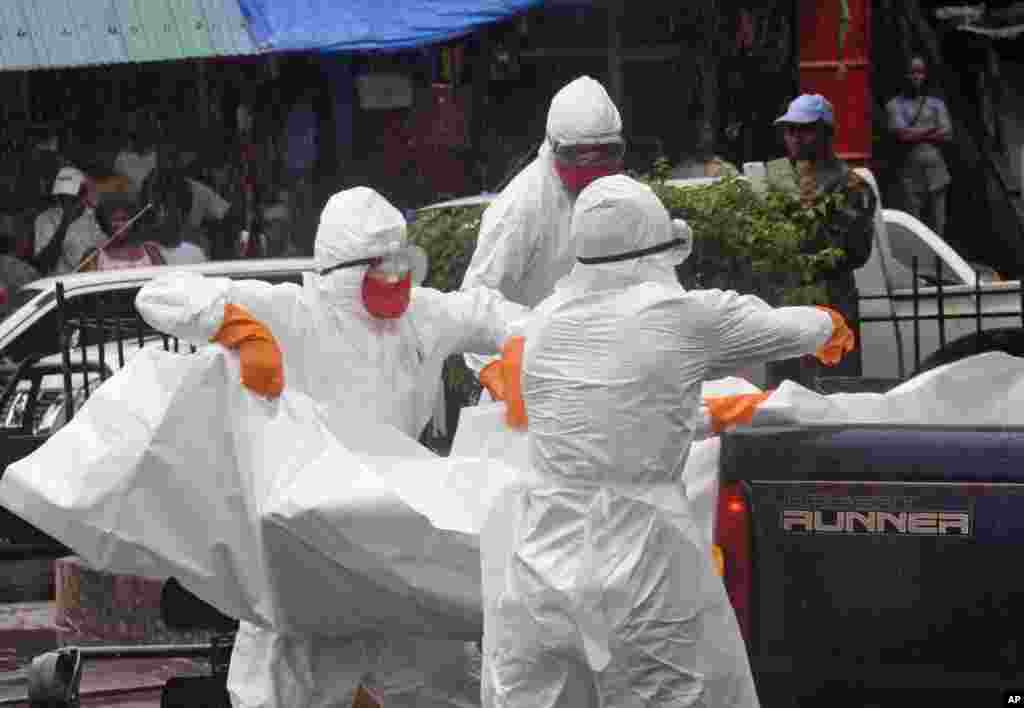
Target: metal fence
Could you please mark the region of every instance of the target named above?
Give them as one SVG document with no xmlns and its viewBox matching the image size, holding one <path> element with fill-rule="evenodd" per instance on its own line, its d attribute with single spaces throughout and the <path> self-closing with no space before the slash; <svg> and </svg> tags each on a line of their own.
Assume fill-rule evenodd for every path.
<svg viewBox="0 0 1024 708">
<path fill-rule="evenodd" d="M 921 342 L 921 322 L 937 322 L 939 353 L 947 352 L 953 359 L 990 350 L 984 337 L 986 320 L 1017 318 L 1024 343 L 1024 287 L 999 287 L 997 292 L 982 287 L 981 273 L 976 270 L 974 283 L 970 290 L 964 291 L 960 285 L 952 296 L 948 290 L 953 285 L 943 282 L 943 272 L 949 272 L 937 255 L 935 259 L 935 287 L 922 293 L 920 264 L 918 258 L 913 258 L 911 266 L 912 284 L 909 294 L 877 294 L 860 296 L 860 301 L 911 301 L 912 313 L 904 315 L 895 314 L 863 316 L 859 318 L 861 323 L 878 323 L 891 322 L 896 326 L 904 321 L 912 323 L 912 339 L 914 350 L 914 373 L 920 371 L 922 365 Z M 950 321 L 971 319 L 975 321 L 973 344 L 973 351 L 962 351 L 948 352 L 948 329 Z M 1018 306 L 1015 310 L 983 311 L 984 299 L 996 296 L 1018 295 Z M 951 297 L 961 298 L 970 297 L 974 302 L 974 312 L 967 314 L 948 312 L 946 305 Z M 922 314 L 921 302 L 925 300 L 935 302 L 936 314 Z M 899 355 L 902 370 L 902 335 L 896 338 L 900 345 Z"/>
<path fill-rule="evenodd" d="M 76 349 L 80 359 L 80 370 L 82 377 L 82 390 L 86 399 L 90 393 L 90 373 L 97 372 L 102 383 L 114 373 L 106 362 L 107 344 L 116 344 L 117 368 L 125 366 L 125 341 L 135 339 L 139 348 L 157 340 L 161 341 L 165 351 L 181 352 L 182 344 L 178 338 L 157 331 L 147 324 L 124 293 L 97 293 L 82 300 L 92 300 L 91 309 L 86 305 L 79 308 L 69 307 L 62 282 L 57 282 L 55 288 L 57 307 L 59 346 L 62 359 L 66 420 L 70 421 L 75 412 L 75 393 L 72 378 L 72 351 Z M 97 362 L 88 362 L 88 350 L 91 345 L 96 348 Z M 194 345 L 188 344 L 190 353 L 198 351 Z M 72 341 L 77 332 L 77 342 Z M 125 299 L 129 300 L 125 308 Z"/>
</svg>

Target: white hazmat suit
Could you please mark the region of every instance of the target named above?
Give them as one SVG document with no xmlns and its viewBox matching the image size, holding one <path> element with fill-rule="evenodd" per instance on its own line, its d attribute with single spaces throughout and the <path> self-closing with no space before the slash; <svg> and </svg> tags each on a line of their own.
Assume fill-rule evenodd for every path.
<svg viewBox="0 0 1024 708">
<path fill-rule="evenodd" d="M 179 271 L 154 281 L 142 289 L 135 304 L 145 320 L 159 330 L 197 342 L 207 342 L 220 329 L 225 303 L 242 305 L 270 329 L 282 349 L 286 386 L 306 393 L 324 407 L 331 432 L 344 444 L 360 449 L 345 422 L 362 419 L 391 424 L 415 439 L 431 418 L 445 357 L 467 351 L 495 353 L 504 341 L 507 325 L 527 312 L 525 308 L 504 301 L 496 292 L 483 289 L 447 294 L 427 288 L 413 288 L 409 310 L 399 319 L 382 320 L 371 317 L 362 303 L 361 286 L 367 266 L 336 270 L 325 276 L 306 273 L 302 286 L 204 277 Z M 479 693 L 467 683 L 473 656 L 463 641 L 402 637 L 371 640 L 284 636 L 243 622 L 238 632 L 227 684 L 235 707 L 349 706 L 360 682 L 382 697 L 388 707 L 476 705 Z M 315 255 L 319 268 L 378 255 L 406 242 L 405 218 L 377 192 L 362 186 L 333 195 L 323 211 L 315 243 Z M 345 597 L 338 597 L 337 612 L 346 612 Z"/>
<path fill-rule="evenodd" d="M 463 280 L 462 290 L 483 286 L 498 290 L 510 301 L 532 307 L 552 293 L 556 282 L 572 269 L 575 257 L 570 226 L 574 196 L 565 186 L 555 170 L 553 152 L 549 140 L 544 141 L 535 159 L 520 172 L 488 207 L 482 217 L 476 247 Z M 589 144 L 606 142 L 620 137 L 622 126 L 620 114 L 604 87 L 594 79 L 584 76 L 567 84 L 552 98 L 546 125 L 547 138 L 566 144 Z M 465 357 L 468 366 L 478 373 L 486 365 L 488 358 L 470 354 Z"/>
<path fill-rule="evenodd" d="M 703 382 L 756 363 L 814 352 L 829 340 L 834 326 L 829 314 L 814 307 L 773 308 L 757 298 L 719 290 L 685 292 L 673 271 L 685 254 L 674 247 L 655 254 L 590 265 L 577 263 L 548 299 L 538 305 L 526 331 L 521 383 L 529 422 L 529 472 L 496 503 L 481 535 L 485 613 L 483 700 L 487 708 L 753 706 L 759 705 L 736 618 L 691 516 L 681 476 L 697 424 Z M 574 256 L 587 259 L 629 254 L 674 240 L 668 212 L 649 188 L 622 175 L 598 179 L 580 193 L 573 217 Z"/>
</svg>

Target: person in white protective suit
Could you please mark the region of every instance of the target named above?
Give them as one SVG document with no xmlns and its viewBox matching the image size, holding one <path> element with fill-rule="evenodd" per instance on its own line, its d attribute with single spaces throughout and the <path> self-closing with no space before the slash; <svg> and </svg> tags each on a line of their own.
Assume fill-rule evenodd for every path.
<svg viewBox="0 0 1024 708">
<path fill-rule="evenodd" d="M 462 289 L 485 286 L 498 290 L 510 301 L 532 307 L 552 293 L 556 282 L 571 270 L 575 257 L 570 226 L 573 204 L 578 193 L 593 179 L 622 171 L 625 146 L 621 136 L 622 124 L 619 112 L 602 84 L 587 76 L 581 76 L 563 87 L 552 99 L 547 117 L 545 138 L 535 159 L 520 172 L 488 207 L 482 217 L 475 250 L 463 279 Z M 466 364 L 479 375 L 490 359 L 467 353 Z"/>
<path fill-rule="evenodd" d="M 511 322 L 528 312 L 484 288 L 450 294 L 410 285 L 424 277 L 425 256 L 407 243 L 406 222 L 402 214 L 371 188 L 359 187 L 334 194 L 323 210 L 314 245 L 319 273 L 306 273 L 302 286 L 204 277 L 179 271 L 153 281 L 141 290 L 135 303 L 143 318 L 157 329 L 195 342 L 220 341 L 229 345 L 248 336 L 244 332 L 224 338 L 229 319 L 264 325 L 279 344 L 284 371 L 251 373 L 247 382 L 245 350 L 242 355 L 243 383 L 264 394 L 276 395 L 284 384 L 307 394 L 325 408 L 330 431 L 346 444 L 346 421 L 364 419 L 391 424 L 415 439 L 430 419 L 445 357 L 467 351 L 498 352 Z M 472 644 L 440 638 L 392 638 L 354 641 L 316 637 L 287 637 L 242 621 L 231 660 L 228 684 L 234 706 L 350 706 L 360 683 L 383 700 L 386 706 L 459 706 L 479 704 L 479 690 L 470 685 Z M 337 612 L 346 612 L 345 597 L 339 597 Z"/>
<path fill-rule="evenodd" d="M 848 351 L 849 331 L 839 316 L 815 307 L 772 308 L 757 297 L 716 290 L 686 292 L 676 280 L 675 268 L 686 256 L 686 240 L 675 238 L 668 213 L 651 189 L 623 175 L 597 179 L 581 193 L 575 205 L 572 226 L 576 265 L 551 296 L 537 306 L 524 333 L 521 387 L 528 422 L 530 471 L 494 505 L 481 535 L 485 608 L 483 703 L 486 708 L 753 706 L 759 705 L 739 627 L 722 583 L 691 518 L 681 476 L 698 421 L 702 383 L 756 363 L 813 353 L 833 359 L 836 347 Z"/>
</svg>

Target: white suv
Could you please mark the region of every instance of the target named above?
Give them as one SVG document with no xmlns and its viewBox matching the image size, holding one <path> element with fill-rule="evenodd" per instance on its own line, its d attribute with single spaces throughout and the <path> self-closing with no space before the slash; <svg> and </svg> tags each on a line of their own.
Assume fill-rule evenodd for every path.
<svg viewBox="0 0 1024 708">
<path fill-rule="evenodd" d="M 189 265 L 153 267 L 60 276 L 34 281 L 15 293 L 12 310 L 0 323 L 0 430 L 6 452 L 0 455 L 2 467 L 32 450 L 65 422 L 69 391 L 73 409 L 77 409 L 96 385 L 122 367 L 127 359 L 141 347 L 155 345 L 181 351 L 181 343 L 156 331 L 145 324 L 134 309 L 134 298 L 144 283 L 171 270 L 186 270 L 204 275 L 264 280 L 270 282 L 301 282 L 303 272 L 313 270 L 313 259 L 288 259 L 225 261 Z M 67 368 L 70 374 L 66 381 L 62 350 L 69 352 Z"/>
</svg>

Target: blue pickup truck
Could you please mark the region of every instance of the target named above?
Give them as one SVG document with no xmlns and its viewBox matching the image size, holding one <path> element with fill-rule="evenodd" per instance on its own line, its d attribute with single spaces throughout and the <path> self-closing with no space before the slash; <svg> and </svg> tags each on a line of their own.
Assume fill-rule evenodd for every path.
<svg viewBox="0 0 1024 708">
<path fill-rule="evenodd" d="M 1006 691 L 1024 691 L 1022 612 L 1024 608 L 1024 569 L 1017 555 L 1024 543 L 1024 428 L 855 424 L 753 428 L 722 436 L 716 543 L 723 553 L 725 582 L 744 634 L 764 706 L 832 705 L 840 693 L 842 705 L 996 705 Z"/>
<path fill-rule="evenodd" d="M 1019 650 L 1022 624 L 1015 613 L 1024 609 L 1024 571 L 1016 555 L 1024 542 L 1024 428 L 846 424 L 751 428 L 722 435 L 717 519 L 714 531 L 725 584 L 743 631 L 764 706 L 909 705 L 919 702 L 972 706 L 995 705 L 1005 691 L 1024 691 Z M 26 302 L 0 324 L 0 354 L 9 360 L 0 369 L 0 437 L 4 464 L 32 451 L 60 426 L 94 387 L 142 345 L 179 346 L 147 328 L 130 306 L 136 291 L 154 272 L 69 277 L 58 291 L 54 282 L 35 283 Z M 66 549 L 0 508 L 0 559 L 63 554 Z M 295 282 L 309 262 L 276 261 L 191 267 L 210 274 Z M 231 622 L 171 584 L 166 594 L 174 613 L 191 623 L 230 633 Z M 223 665 L 193 690 L 210 692 L 211 704 L 225 704 Z M 206 653 L 205 647 L 163 647 L 149 651 Z M 210 645 L 209 651 L 225 656 L 231 646 Z"/>
</svg>

